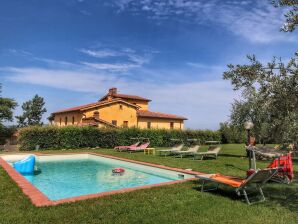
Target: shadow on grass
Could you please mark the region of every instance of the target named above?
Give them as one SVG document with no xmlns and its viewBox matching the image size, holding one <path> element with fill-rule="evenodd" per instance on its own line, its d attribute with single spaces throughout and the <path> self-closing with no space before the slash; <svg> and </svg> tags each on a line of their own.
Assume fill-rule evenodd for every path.
<svg viewBox="0 0 298 224">
<path fill-rule="evenodd" d="M 225 164 L 225 166 L 230 168 L 234 168 L 238 170 L 245 171 L 247 171 L 247 169 L 240 168 L 235 166 L 236 165 L 230 164 Z"/>
<path fill-rule="evenodd" d="M 239 158 L 246 158 L 245 155 L 241 155 L 229 154 L 219 154 L 220 157 L 226 157 Z"/>
<path fill-rule="evenodd" d="M 269 204 L 273 207 L 275 207 L 275 204 L 278 204 L 290 210 L 290 211 L 297 212 L 298 208 L 298 183 L 297 181 L 288 185 L 286 184 L 274 184 L 268 185 L 265 189 L 265 190 L 267 197 L 267 204 Z"/>
<path fill-rule="evenodd" d="M 221 185 L 217 190 L 214 190 L 202 192 L 202 193 L 206 194 L 210 194 L 223 197 L 235 201 L 243 201 L 241 202 L 246 203 L 244 197 L 242 196 L 238 196 L 235 191 L 231 188 Z M 201 193 L 201 184 L 198 184 L 198 187 L 193 188 Z M 207 187 L 206 189 L 208 189 Z"/>
</svg>

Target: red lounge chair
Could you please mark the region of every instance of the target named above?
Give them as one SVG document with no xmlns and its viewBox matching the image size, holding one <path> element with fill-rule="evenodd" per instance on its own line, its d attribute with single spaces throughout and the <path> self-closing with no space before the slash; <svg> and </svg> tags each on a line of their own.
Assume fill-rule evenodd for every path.
<svg viewBox="0 0 298 224">
<path fill-rule="evenodd" d="M 145 142 L 147 143 L 144 143 L 139 146 L 131 147 L 127 149 L 130 153 L 133 152 L 145 151 L 143 150 L 145 149 L 149 146 L 150 142 Z"/>
<path fill-rule="evenodd" d="M 141 143 L 139 141 L 129 146 L 117 146 L 113 148 L 116 149 L 118 151 L 123 151 L 128 149 L 132 147 L 136 147 Z"/>
<path fill-rule="evenodd" d="M 294 177 L 294 171 L 292 162 L 292 158 L 291 153 L 286 154 L 288 155 L 281 156 L 277 158 L 275 158 L 272 162 L 267 168 L 277 168 L 278 170 L 278 172 L 272 178 L 272 180 L 279 182 L 287 183 L 291 183 L 293 181 Z"/>
</svg>

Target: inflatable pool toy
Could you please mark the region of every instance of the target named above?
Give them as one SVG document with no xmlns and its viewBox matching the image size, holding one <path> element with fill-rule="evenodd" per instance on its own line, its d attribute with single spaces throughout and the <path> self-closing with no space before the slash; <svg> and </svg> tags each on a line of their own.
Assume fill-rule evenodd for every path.
<svg viewBox="0 0 298 224">
<path fill-rule="evenodd" d="M 123 175 L 125 171 L 123 168 L 116 168 L 112 170 L 113 175 Z"/>
<path fill-rule="evenodd" d="M 126 171 L 122 168 L 116 168 L 111 171 L 114 173 L 123 173 Z"/>
<path fill-rule="evenodd" d="M 35 161 L 35 156 L 31 155 L 21 160 L 14 163 L 13 162 L 13 166 L 19 173 L 24 174 L 32 174 L 34 173 Z"/>
</svg>

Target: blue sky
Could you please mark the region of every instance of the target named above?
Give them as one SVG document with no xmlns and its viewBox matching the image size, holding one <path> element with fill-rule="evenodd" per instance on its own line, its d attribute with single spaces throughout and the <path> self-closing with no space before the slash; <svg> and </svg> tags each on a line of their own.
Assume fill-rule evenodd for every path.
<svg viewBox="0 0 298 224">
<path fill-rule="evenodd" d="M 35 0 L 0 0 L 0 81 L 3 85 L 3 96 L 15 98 L 20 105 L 37 94 L 45 98 L 47 111 L 46 118 L 50 113 L 59 109 L 97 101 L 111 87 L 117 87 L 121 93 L 134 94 L 152 99 L 150 110 L 181 115 L 189 117 L 185 127 L 203 129 L 217 129 L 220 121 L 227 121 L 233 99 L 240 97 L 233 91 L 229 82 L 221 79 L 227 64 L 245 63 L 246 54 L 256 54 L 261 61 L 269 61 L 274 55 L 286 60 L 291 57 L 297 47 L 297 33 L 286 34 L 278 31 L 283 22 L 283 10 L 272 7 L 268 0 L 211 0 L 207 1 L 199 0 L 48 0 L 41 1 Z M 15 114 L 21 113 L 19 107 Z"/>
</svg>

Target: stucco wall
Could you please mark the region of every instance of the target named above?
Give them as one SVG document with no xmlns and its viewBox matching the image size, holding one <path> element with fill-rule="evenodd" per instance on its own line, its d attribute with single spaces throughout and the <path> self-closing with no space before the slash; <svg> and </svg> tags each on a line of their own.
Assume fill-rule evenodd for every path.
<svg viewBox="0 0 298 224">
<path fill-rule="evenodd" d="M 77 125 L 79 123 L 81 123 L 82 115 L 80 112 L 70 112 L 66 113 L 56 114 L 54 118 L 53 125 L 56 125 L 61 126 L 65 126 L 65 119 L 67 116 L 67 125 Z M 74 118 L 74 124 L 72 122 L 73 116 Z M 60 124 L 60 117 L 61 119 L 61 125 Z"/>
<path fill-rule="evenodd" d="M 148 102 L 139 100 L 127 99 L 124 100 L 132 104 L 136 104 L 136 105 L 141 107 L 140 110 L 148 110 Z"/>
<path fill-rule="evenodd" d="M 83 112 L 88 117 L 92 117 L 94 112 L 97 111 L 99 112 L 99 118 L 111 123 L 112 123 L 112 119 L 117 121 L 117 126 L 122 127 L 124 121 L 128 121 L 128 127 L 132 127 L 137 125 L 136 108 L 123 103 L 119 103 L 110 104 L 103 107 L 94 108 Z M 121 110 L 120 106 L 121 104 L 122 108 Z"/>
<path fill-rule="evenodd" d="M 101 106 L 94 108 L 81 112 L 70 112 L 66 113 L 56 114 L 54 118 L 53 124 L 59 126 L 65 126 L 65 117 L 67 117 L 67 125 L 71 125 L 76 125 L 82 122 L 83 114 L 86 117 L 93 117 L 94 112 L 97 111 L 99 112 L 99 118 L 111 123 L 112 123 L 112 120 L 117 120 L 117 127 L 123 127 L 124 121 L 128 121 L 128 127 L 137 127 L 145 129 L 147 128 L 147 123 L 151 121 L 151 128 L 162 129 L 169 129 L 171 128 L 170 124 L 172 121 L 174 125 L 174 129 L 184 129 L 184 125 L 183 120 L 166 119 L 152 118 L 137 118 L 136 108 L 128 105 L 124 103 L 117 102 L 112 104 Z M 74 116 L 74 124 L 71 122 Z M 144 103 L 144 107 L 148 107 Z M 60 124 L 60 117 L 61 119 L 61 125 Z M 122 108 L 119 108 L 121 104 Z M 145 109 L 141 108 L 143 110 Z"/>
<path fill-rule="evenodd" d="M 184 127 L 183 121 L 177 120 L 166 119 L 150 118 L 138 118 L 138 127 L 144 129 L 148 128 L 147 127 L 147 123 L 150 122 L 151 122 L 151 128 L 162 129 L 170 129 L 170 123 L 173 122 L 174 124 L 174 129 L 183 129 Z"/>
</svg>

